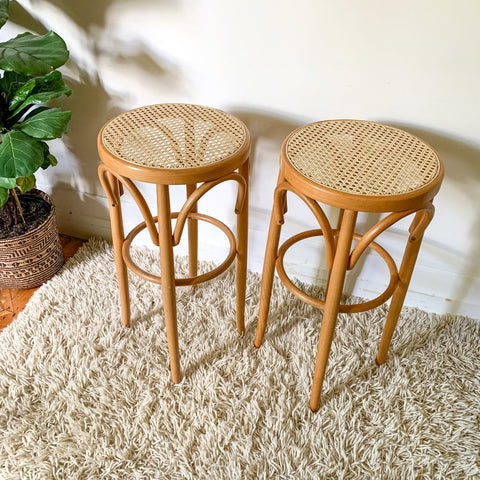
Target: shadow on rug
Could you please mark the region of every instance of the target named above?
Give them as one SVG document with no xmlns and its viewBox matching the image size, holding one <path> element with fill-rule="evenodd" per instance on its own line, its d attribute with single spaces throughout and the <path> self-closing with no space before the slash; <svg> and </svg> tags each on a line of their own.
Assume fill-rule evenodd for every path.
<svg viewBox="0 0 480 480">
<path fill-rule="evenodd" d="M 132 275 L 130 287 L 132 302 L 132 329 L 121 327 L 113 254 L 109 243 L 95 238 L 89 241 L 55 278 L 38 290 L 20 317 L 0 335 L 0 479 L 157 479 L 366 478 L 480 478 L 480 373 L 480 323 L 466 318 L 430 315 L 416 309 L 403 309 L 386 364 L 379 368 L 374 360 L 387 308 L 381 307 L 367 314 L 340 315 L 333 344 L 319 413 L 313 414 L 308 405 L 321 313 L 297 300 L 279 282 L 275 283 L 269 326 L 262 348 L 253 348 L 260 288 L 260 275 L 249 275 L 246 312 L 247 332 L 242 338 L 235 331 L 234 271 L 230 270 L 217 280 L 195 288 L 177 288 L 179 338 L 184 379 L 179 385 L 171 384 L 160 288 Z M 143 250 L 135 252 L 135 260 L 145 266 L 157 264 L 155 251 Z"/>
</svg>

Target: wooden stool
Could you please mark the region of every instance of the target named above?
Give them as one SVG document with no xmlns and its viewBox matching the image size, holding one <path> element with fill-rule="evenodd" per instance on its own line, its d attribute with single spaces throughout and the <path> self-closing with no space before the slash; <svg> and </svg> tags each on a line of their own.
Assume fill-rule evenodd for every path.
<svg viewBox="0 0 480 480">
<path fill-rule="evenodd" d="M 130 327 L 130 305 L 128 287 L 127 267 L 139 276 L 162 286 L 162 292 L 172 380 L 177 384 L 181 379 L 181 374 L 178 345 L 175 287 L 197 284 L 212 279 L 226 270 L 236 257 L 236 323 L 239 333 L 244 334 L 244 315 L 247 261 L 248 199 L 248 178 L 250 141 L 248 130 L 241 121 L 222 111 L 202 106 L 182 104 L 164 104 L 144 107 L 132 110 L 115 117 L 104 126 L 98 136 L 98 151 L 103 163 L 99 167 L 99 176 L 108 199 L 122 313 L 122 324 Z M 238 192 L 235 210 L 237 217 L 237 236 L 223 223 L 212 217 L 197 212 L 197 202 L 209 190 L 220 183 L 232 180 L 238 182 Z M 223 263 L 209 272 L 197 275 L 198 224 L 199 219 L 222 229 L 231 244 L 229 254 Z M 156 276 L 141 269 L 132 261 L 129 251 L 133 238 L 147 227 L 151 240 L 160 250 L 161 276 Z M 125 187 L 136 202 L 144 219 L 125 238 L 120 198 Z M 178 244 L 188 218 L 189 278 L 175 278 L 173 247 Z M 132 180 L 156 184 L 158 216 L 153 217 L 147 203 Z M 186 184 L 187 200 L 179 212 L 170 212 L 169 185 Z M 171 219 L 177 219 L 172 233 Z"/>
<path fill-rule="evenodd" d="M 393 296 L 379 348 L 377 362 L 383 364 L 408 287 L 424 232 L 434 215 L 433 199 L 439 189 L 443 176 L 443 165 L 435 152 L 417 137 L 396 128 L 372 122 L 351 120 L 335 120 L 313 123 L 296 130 L 287 137 L 282 146 L 280 172 L 275 194 L 264 263 L 259 316 L 255 346 L 260 347 L 265 333 L 275 267 L 281 280 L 291 292 L 310 305 L 324 310 L 318 346 L 310 403 L 312 411 L 318 410 L 322 386 L 338 312 L 361 312 L 377 307 Z M 326 263 L 329 269 L 325 301 L 308 295 L 293 284 L 285 272 L 283 261 L 286 250 L 301 239 L 323 235 L 326 246 Z M 346 271 L 352 269 L 368 246 L 385 260 L 390 272 L 390 282 L 386 290 L 378 297 L 362 304 L 340 305 Z M 293 192 L 306 203 L 320 225 L 320 229 L 310 230 L 293 236 L 279 248 L 280 230 L 287 210 L 286 191 Z M 415 214 L 409 230 L 410 234 L 399 272 L 390 254 L 374 241 L 376 237 L 399 220 L 411 214 Z M 359 211 L 391 213 L 362 235 L 354 233 L 357 215 Z M 340 208 L 337 229 L 332 228 L 324 212 L 317 202 Z M 353 239 L 357 243 L 351 250 Z"/>
</svg>

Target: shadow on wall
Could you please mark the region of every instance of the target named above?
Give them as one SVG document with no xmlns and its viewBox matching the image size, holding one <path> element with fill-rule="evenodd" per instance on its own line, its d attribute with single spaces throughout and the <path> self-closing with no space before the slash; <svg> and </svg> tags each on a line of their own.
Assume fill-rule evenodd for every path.
<svg viewBox="0 0 480 480">
<path fill-rule="evenodd" d="M 458 305 L 465 300 L 480 277 L 480 204 L 478 200 L 478 192 L 480 192 L 480 149 L 439 133 L 404 124 L 392 124 L 392 126 L 400 128 L 417 136 L 433 147 L 443 161 L 445 168 L 445 176 L 442 188 L 434 201 L 437 206 L 441 203 L 445 206 L 451 205 L 457 209 L 454 222 L 447 225 L 442 225 L 442 230 L 446 235 L 458 232 L 458 244 L 442 242 L 442 237 L 437 241 L 423 240 L 432 247 L 438 250 L 439 258 L 446 253 L 452 254 L 463 262 L 465 268 L 460 267 L 464 281 L 458 285 L 456 291 L 452 292 L 452 298 L 456 299 L 455 305 Z M 468 244 L 469 240 L 469 246 L 467 250 L 461 249 L 462 245 Z M 454 314 L 458 313 L 455 306 L 450 313 Z M 463 211 L 462 206 L 466 204 L 467 208 Z M 445 195 L 449 193 L 450 199 Z M 463 205 L 460 199 L 464 199 Z M 456 197 L 451 198 L 452 194 Z M 466 220 L 469 224 L 465 225 Z"/>
<path fill-rule="evenodd" d="M 66 82 L 73 92 L 71 96 L 57 100 L 58 105 L 73 112 L 68 134 L 63 139 L 66 148 L 72 155 L 65 159 L 63 174 L 61 162 L 55 172 L 48 171 L 47 176 L 52 182 L 52 197 L 56 202 L 59 215 L 59 227 L 62 232 L 84 237 L 93 233 L 87 229 L 82 232 L 80 216 L 93 214 L 97 219 L 103 218 L 104 225 L 109 225 L 108 211 L 97 175 L 99 161 L 96 144 L 97 135 L 102 126 L 111 118 L 125 109 L 125 104 L 130 101 L 125 94 L 116 94 L 106 89 L 103 67 L 113 65 L 127 77 L 143 71 L 152 78 L 171 83 L 177 81 L 177 73 L 168 66 L 162 66 L 145 45 L 135 45 L 135 51 L 124 52 L 121 45 L 104 44 L 109 8 L 120 3 L 134 3 L 129 0 L 100 0 L 89 3 L 88 8 L 81 2 L 73 0 L 33 0 L 24 7 L 12 1 L 9 14 L 13 22 L 31 31 L 42 34 L 51 29 L 58 31 L 66 42 L 70 50 L 70 58 L 66 66 L 68 71 L 64 72 Z M 45 13 L 57 8 L 56 14 L 67 25 L 72 25 L 72 31 L 66 34 L 60 31 L 60 25 L 52 25 L 52 19 Z M 161 0 L 160 5 L 171 5 L 171 0 Z M 47 3 L 50 10 L 42 10 Z"/>
<path fill-rule="evenodd" d="M 233 108 L 228 111 L 244 122 L 250 132 L 251 140 L 251 167 L 250 171 L 251 191 L 250 195 L 252 207 L 263 215 L 267 215 L 269 220 L 273 199 L 273 193 L 276 185 L 281 147 L 284 140 L 292 131 L 309 122 L 294 118 L 289 118 L 276 112 L 246 110 L 239 108 Z M 273 176 L 270 172 L 275 172 Z"/>
<path fill-rule="evenodd" d="M 69 126 L 69 133 L 65 138 L 68 149 L 78 158 L 81 168 L 88 167 L 90 162 L 97 157 L 94 139 L 100 127 L 112 114 L 116 113 L 115 100 L 105 91 L 98 75 L 93 75 L 89 72 L 85 72 L 79 67 L 80 61 L 71 54 L 67 65 L 77 78 L 73 78 L 68 72 L 64 72 L 66 82 L 73 92 L 70 97 L 61 98 L 57 103 L 66 109 L 72 110 L 72 119 Z M 103 23 L 106 12 L 114 0 L 95 2 L 87 8 L 76 2 L 63 2 L 51 0 L 50 3 L 57 6 L 88 35 L 91 25 L 97 25 Z M 37 15 L 35 7 L 43 2 L 33 0 L 31 4 L 31 12 L 14 2 L 11 3 L 10 14 L 12 21 L 39 34 L 45 34 L 49 28 L 49 24 Z M 86 50 L 90 50 L 90 45 L 85 45 Z M 68 38 L 64 38 L 66 42 L 68 47 Z"/>
<path fill-rule="evenodd" d="M 80 2 L 76 0 L 48 0 L 48 2 L 60 9 L 69 17 L 74 20 L 77 25 L 86 31 L 91 31 L 92 27 L 97 26 L 101 28 L 105 27 L 108 10 L 112 5 L 121 3 L 130 4 L 138 3 L 138 0 L 98 0 L 94 2 L 88 2 L 88 8 L 84 2 Z M 177 0 L 155 0 L 155 4 L 164 6 L 175 5 Z M 32 6 L 42 2 L 42 0 L 32 0 Z"/>
<path fill-rule="evenodd" d="M 75 21 L 76 25 L 89 32 L 93 26 L 103 27 L 105 25 L 106 15 L 110 6 L 121 1 L 130 1 L 128 0 L 99 0 L 95 2 L 90 2 L 87 9 L 84 3 L 73 0 L 48 0 L 50 4 L 63 11 L 66 16 Z M 39 32 L 38 26 L 45 28 L 41 18 L 37 18 L 35 12 L 39 6 L 45 2 L 42 0 L 31 0 L 31 13 L 27 8 L 12 2 L 10 8 L 11 16 L 15 18 L 16 22 L 32 30 Z"/>
</svg>

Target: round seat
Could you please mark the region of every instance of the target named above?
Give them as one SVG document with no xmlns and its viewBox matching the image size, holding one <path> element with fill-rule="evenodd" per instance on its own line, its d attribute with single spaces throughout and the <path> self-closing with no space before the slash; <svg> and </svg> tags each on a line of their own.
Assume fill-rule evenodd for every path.
<svg viewBox="0 0 480 480">
<path fill-rule="evenodd" d="M 330 120 L 313 123 L 292 132 L 283 144 L 282 152 L 286 179 L 293 183 L 302 182 L 302 192 L 320 201 L 336 207 L 347 208 L 357 205 L 360 210 L 368 212 L 385 212 L 406 210 L 430 201 L 437 193 L 443 177 L 443 166 L 435 151 L 423 141 L 407 132 L 393 127 L 373 122 L 356 120 Z"/>
<path fill-rule="evenodd" d="M 183 104 L 161 104 L 137 108 L 119 115 L 108 122 L 102 129 L 98 137 L 98 147 L 103 163 L 131 179 L 159 184 L 188 184 L 202 182 L 217 178 L 239 167 L 249 155 L 249 134 L 244 124 L 233 116 L 217 109 L 197 105 Z"/>
</svg>

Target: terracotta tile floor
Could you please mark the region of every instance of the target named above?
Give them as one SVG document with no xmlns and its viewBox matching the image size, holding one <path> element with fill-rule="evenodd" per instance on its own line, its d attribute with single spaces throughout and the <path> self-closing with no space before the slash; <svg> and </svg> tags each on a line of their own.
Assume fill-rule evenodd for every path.
<svg viewBox="0 0 480 480">
<path fill-rule="evenodd" d="M 25 290 L 15 290 L 0 287 L 0 330 L 9 325 L 24 308 L 31 297 L 38 287 L 36 288 Z M 62 245 L 65 259 L 66 260 L 74 255 L 79 248 L 79 247 L 86 241 L 64 235 L 60 235 Z"/>
</svg>

